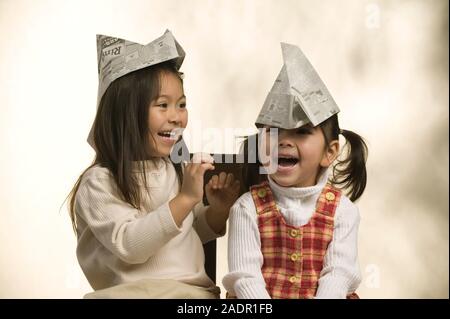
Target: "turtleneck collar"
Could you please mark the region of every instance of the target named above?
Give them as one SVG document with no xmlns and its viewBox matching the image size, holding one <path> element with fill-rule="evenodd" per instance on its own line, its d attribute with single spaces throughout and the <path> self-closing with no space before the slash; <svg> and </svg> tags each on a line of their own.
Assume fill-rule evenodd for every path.
<svg viewBox="0 0 450 319">
<path fill-rule="evenodd" d="M 271 188 L 277 197 L 285 197 L 293 199 L 300 199 L 315 195 L 321 192 L 328 180 L 328 169 L 322 169 L 319 176 L 318 181 L 315 186 L 303 187 L 285 187 L 278 185 L 269 175 L 268 178 L 269 184 Z"/>
</svg>

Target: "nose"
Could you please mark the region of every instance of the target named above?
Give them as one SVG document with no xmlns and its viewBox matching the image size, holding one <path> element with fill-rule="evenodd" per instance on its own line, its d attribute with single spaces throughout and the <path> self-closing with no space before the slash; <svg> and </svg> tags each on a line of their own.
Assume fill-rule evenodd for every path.
<svg viewBox="0 0 450 319">
<path fill-rule="evenodd" d="M 294 144 L 284 130 L 281 130 L 278 137 L 279 138 L 278 145 L 280 148 L 283 147 L 293 147 L 294 145 Z"/>
<path fill-rule="evenodd" d="M 181 122 L 180 111 L 175 107 L 169 107 L 168 114 L 168 121 L 169 123 L 179 125 Z"/>
<path fill-rule="evenodd" d="M 293 143 L 288 139 L 284 138 L 282 139 L 280 139 L 279 143 L 279 147 L 293 147 Z"/>
<path fill-rule="evenodd" d="M 291 135 L 287 130 L 280 129 L 278 135 L 278 146 L 279 148 L 286 147 L 294 147 L 294 142 L 292 142 Z"/>
</svg>

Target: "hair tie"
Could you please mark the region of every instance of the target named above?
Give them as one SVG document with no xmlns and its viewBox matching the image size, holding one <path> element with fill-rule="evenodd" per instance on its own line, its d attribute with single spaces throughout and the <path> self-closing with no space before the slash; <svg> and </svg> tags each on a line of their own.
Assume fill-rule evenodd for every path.
<svg viewBox="0 0 450 319">
<path fill-rule="evenodd" d="M 343 135 L 343 130 L 341 128 L 339 131 L 340 132 L 338 133 Z"/>
</svg>

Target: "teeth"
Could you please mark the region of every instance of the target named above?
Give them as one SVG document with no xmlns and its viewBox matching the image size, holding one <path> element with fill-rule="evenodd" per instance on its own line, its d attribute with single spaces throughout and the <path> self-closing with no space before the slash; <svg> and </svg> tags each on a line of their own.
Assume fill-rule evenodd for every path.
<svg viewBox="0 0 450 319">
<path fill-rule="evenodd" d="M 278 158 L 283 159 L 297 159 L 295 157 L 281 156 Z"/>
<path fill-rule="evenodd" d="M 180 136 L 182 135 L 183 129 L 177 128 L 174 129 L 169 131 L 162 131 L 158 133 L 158 135 L 175 140 Z"/>
<path fill-rule="evenodd" d="M 176 132 L 172 131 L 162 131 L 164 132 L 160 132 L 159 135 L 167 138 L 174 139 L 178 136 Z"/>
</svg>

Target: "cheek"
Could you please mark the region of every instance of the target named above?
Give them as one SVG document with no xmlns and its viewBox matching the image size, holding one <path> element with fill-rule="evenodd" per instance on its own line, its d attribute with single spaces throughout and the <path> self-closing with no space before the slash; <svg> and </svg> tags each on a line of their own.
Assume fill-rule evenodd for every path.
<svg viewBox="0 0 450 319">
<path fill-rule="evenodd" d="M 158 113 L 160 112 L 151 112 L 150 110 L 149 115 L 148 123 L 149 131 L 152 133 L 159 131 L 160 128 L 163 122 L 163 120 L 161 114 Z"/>
<path fill-rule="evenodd" d="M 185 110 L 182 115 L 181 117 L 182 119 L 182 126 L 184 129 L 187 125 L 188 121 L 188 112 L 189 111 Z"/>
<path fill-rule="evenodd" d="M 308 149 L 308 156 L 311 162 L 317 163 L 321 161 L 323 157 L 324 153 L 324 152 L 323 148 L 320 148 L 316 146 L 318 145 L 314 145 L 314 146 Z"/>
<path fill-rule="evenodd" d="M 321 159 L 323 151 L 323 149 L 319 147 L 319 145 L 312 141 L 308 141 L 308 142 L 297 144 L 297 146 L 300 152 L 302 159 L 307 162 L 312 161 L 316 162 L 317 160 Z"/>
</svg>

